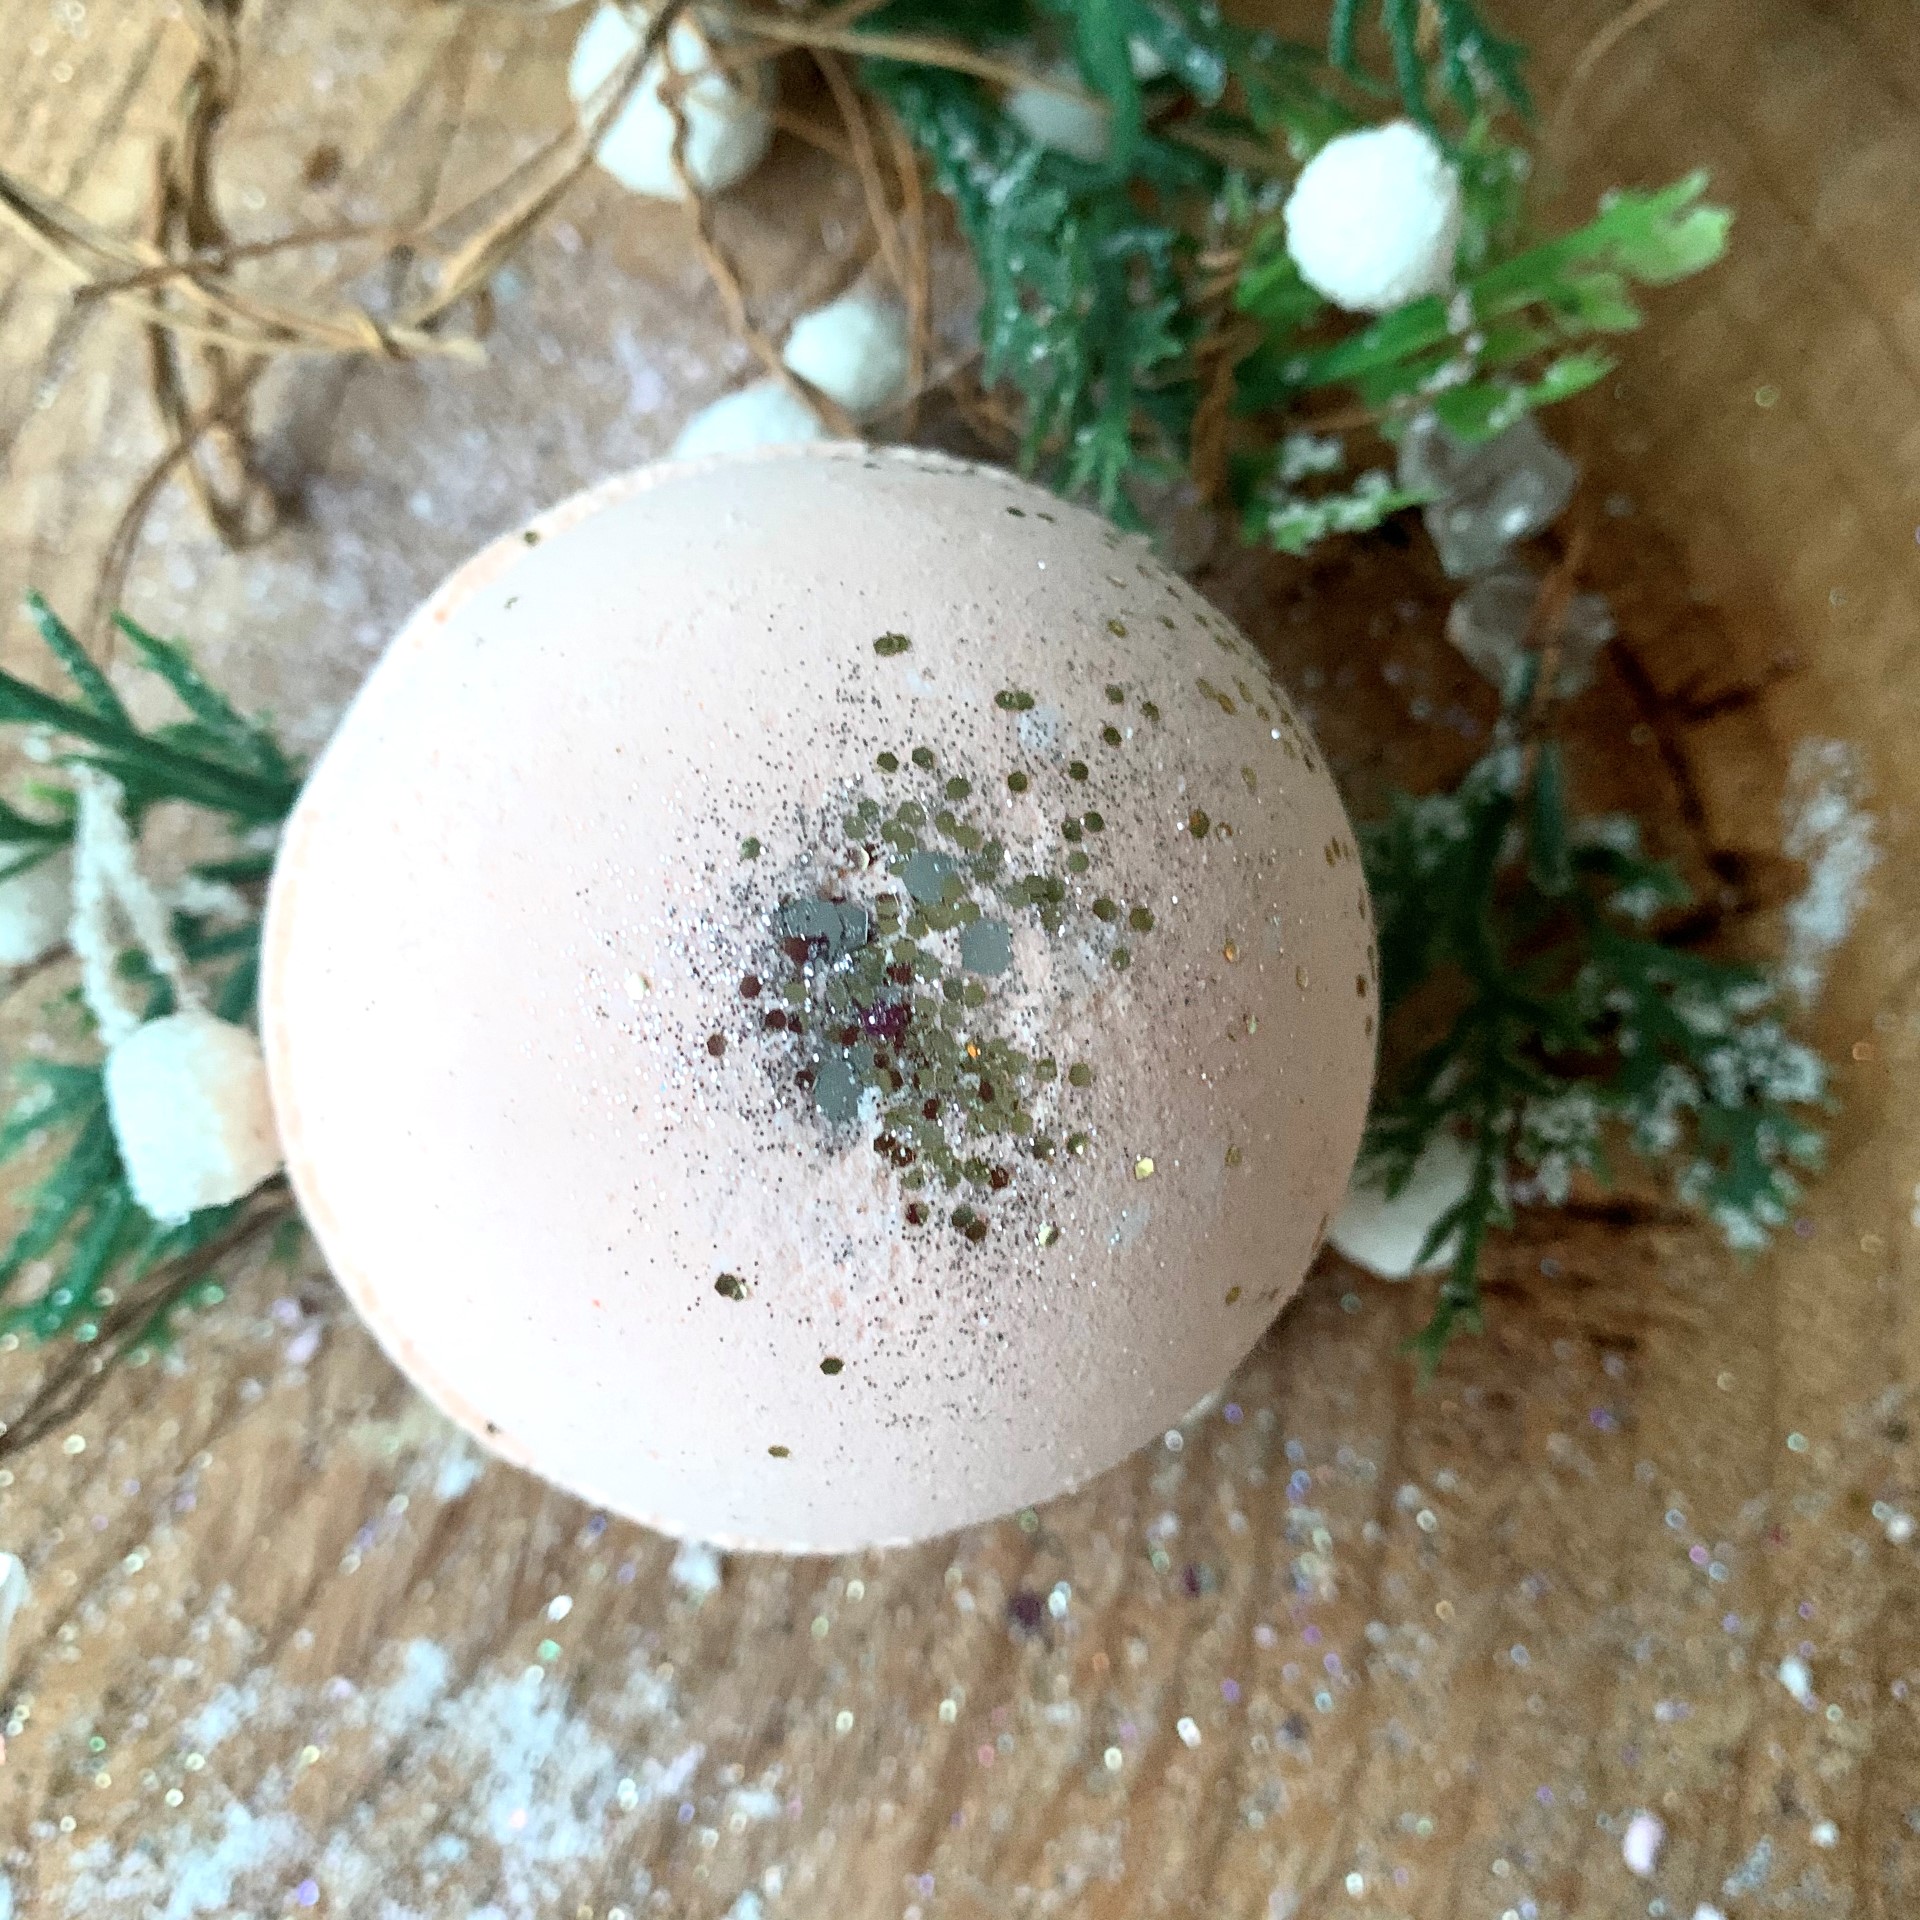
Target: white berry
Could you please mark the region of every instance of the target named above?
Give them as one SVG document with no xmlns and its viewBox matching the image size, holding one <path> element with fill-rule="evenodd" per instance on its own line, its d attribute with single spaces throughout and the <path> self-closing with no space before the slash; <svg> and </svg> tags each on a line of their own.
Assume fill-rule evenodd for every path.
<svg viewBox="0 0 1920 1920">
<path fill-rule="evenodd" d="M 269 1101 L 266 1072 L 259 1042 L 250 1031 L 195 1008 L 145 1023 L 110 1049 L 103 1072 L 108 1113 L 132 1194 L 144 1211 L 161 1224 L 177 1224 L 198 1210 L 239 1199 L 280 1168 L 282 1158 Z"/>
<path fill-rule="evenodd" d="M 772 138 L 771 117 L 759 96 L 730 75 L 712 70 L 706 40 L 684 19 L 670 30 L 665 56 L 650 62 L 637 88 L 603 136 L 594 154 L 599 165 L 630 191 L 667 200 L 686 197 L 673 160 L 676 118 L 660 94 L 668 64 L 676 74 L 693 76 L 680 95 L 687 126 L 684 158 L 688 177 L 701 193 L 719 193 L 747 176 L 766 154 Z M 639 45 L 643 24 L 620 7 L 607 3 L 591 17 L 575 45 L 568 72 L 569 91 L 580 109 Z"/>
<path fill-rule="evenodd" d="M 766 379 L 721 397 L 689 417 L 671 449 L 675 459 L 688 459 L 761 447 L 827 439 L 831 437 L 815 411 L 779 381 Z"/>
<path fill-rule="evenodd" d="M 897 303 L 857 289 L 795 321 L 782 354 L 785 365 L 858 418 L 883 414 L 906 397 L 909 369 L 909 346 L 905 314 Z"/>
<path fill-rule="evenodd" d="M 1437 1133 L 1415 1164 L 1410 1180 L 1391 1200 L 1380 1185 L 1356 1177 L 1342 1208 L 1329 1229 L 1330 1242 L 1346 1259 L 1386 1280 L 1405 1280 L 1417 1271 L 1430 1271 L 1447 1264 L 1455 1250 L 1453 1237 L 1422 1261 L 1419 1254 L 1433 1226 L 1469 1192 L 1474 1164 L 1473 1152 L 1451 1132 Z"/>
<path fill-rule="evenodd" d="M 72 861 L 70 851 L 63 846 L 48 857 L 0 882 L 0 967 L 30 966 L 65 943 L 72 911 Z"/>
<path fill-rule="evenodd" d="M 1106 109 L 1086 95 L 1078 67 L 1070 60 L 1060 60 L 1047 69 L 1047 77 L 1059 86 L 1025 85 L 1010 90 L 1004 104 L 1008 116 L 1038 144 L 1094 165 L 1105 161 L 1109 151 L 1109 129 Z"/>
<path fill-rule="evenodd" d="M 1307 284 L 1338 306 L 1351 311 L 1382 312 L 1449 287 L 1462 225 L 1462 198 L 1459 176 L 1430 135 L 1407 120 L 1337 136 L 1320 149 L 1303 169 L 1283 209 L 1289 252 Z"/>
</svg>

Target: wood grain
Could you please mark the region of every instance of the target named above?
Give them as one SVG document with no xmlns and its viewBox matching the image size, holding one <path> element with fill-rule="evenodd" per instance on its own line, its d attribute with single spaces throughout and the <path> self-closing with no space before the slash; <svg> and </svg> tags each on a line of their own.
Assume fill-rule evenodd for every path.
<svg viewBox="0 0 1920 1920">
<path fill-rule="evenodd" d="M 1866 912 L 1808 1023 L 1842 1064 L 1832 1166 L 1782 1250 L 1742 1266 L 1688 1227 L 1528 1226 L 1498 1261 L 1492 1322 L 1422 1391 L 1399 1353 L 1423 1302 L 1326 1261 L 1211 1411 L 1069 1500 L 917 1551 L 830 1561 L 727 1560 L 713 1593 L 667 1543 L 481 1462 L 409 1393 L 317 1272 L 256 1268 L 168 1365 L 114 1380 L 78 1424 L 5 1469 L 0 1534 L 33 1578 L 1 1690 L 0 1861 L 16 1915 L 507 1916 L 970 1920 L 975 1916 L 1572 1916 L 1817 1914 L 1888 1920 L 1920 1911 L 1920 1552 L 1895 1522 L 1920 1510 L 1914 843 L 1920 691 L 1920 320 L 1907 227 L 1920 195 L 1920 67 L 1901 0 L 1681 0 L 1614 53 L 1579 108 L 1567 200 L 1706 163 L 1740 215 L 1732 261 L 1660 302 L 1620 377 L 1565 424 L 1591 470 L 1596 584 L 1613 593 L 1636 674 L 1612 669 L 1578 716 L 1588 792 L 1646 807 L 1756 948 L 1776 942 L 1803 874 L 1782 856 L 1782 797 L 1806 740 L 1849 743 L 1883 852 Z M 304 364 L 274 376 L 265 420 L 290 522 L 255 554 L 223 555 L 170 496 L 137 558 L 131 603 L 313 746 L 397 618 L 456 559 L 540 502 L 659 450 L 684 412 L 741 374 L 677 215 L 588 183 L 503 283 L 490 368 Z M 490 176 L 560 118 L 567 19 L 271 2 L 259 10 L 222 176 L 235 229 L 421 212 Z M 0 256 L 0 587 L 83 606 L 118 505 L 158 446 L 131 333 L 10 248 Z M 1301 567 L 1237 558 L 1207 576 L 1302 692 L 1355 802 L 1464 757 L 1489 698 L 1438 639 L 1446 592 L 1418 549 Z M 163 8 L 0 3 L 18 76 L 0 107 L 8 163 L 107 222 L 131 222 L 187 43 Z M 723 214 L 773 324 L 848 271 L 858 189 L 814 156 L 786 150 Z M 1514 2 L 1504 12 L 1538 43 L 1545 90 L 1611 8 Z M 1652 1880 L 1626 1872 L 1620 1834 L 1640 1808 L 1666 1829 Z M 18 1405 L 38 1362 L 0 1357 L 0 1403 Z M 341 147 L 338 185 L 300 184 L 311 152 Z M 32 657 L 10 614 L 7 663 Z"/>
</svg>

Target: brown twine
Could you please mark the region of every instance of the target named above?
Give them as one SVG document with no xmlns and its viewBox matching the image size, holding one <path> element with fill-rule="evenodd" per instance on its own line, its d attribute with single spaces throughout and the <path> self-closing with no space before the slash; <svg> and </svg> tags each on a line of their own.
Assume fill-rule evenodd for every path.
<svg viewBox="0 0 1920 1920">
<path fill-rule="evenodd" d="M 649 15 L 636 46 L 569 128 L 483 191 L 413 231 L 377 226 L 319 228 L 240 243 L 220 220 L 213 189 L 214 152 L 238 87 L 243 0 L 186 0 L 196 54 L 156 161 L 153 211 L 143 237 L 114 237 L 0 168 L 0 226 L 11 228 L 78 282 L 76 299 L 114 304 L 146 329 L 149 382 L 168 440 L 115 530 L 90 632 L 117 596 L 146 516 L 170 479 L 182 475 L 223 541 L 246 546 L 272 529 L 279 505 L 259 468 L 250 410 L 264 364 L 290 353 L 397 360 L 434 354 L 478 362 L 490 310 L 488 282 L 580 176 L 691 1 L 667 0 Z M 1078 85 L 933 35 L 856 32 L 883 0 L 849 0 L 812 18 L 793 19 L 767 5 L 718 3 L 702 9 L 723 43 L 699 29 L 712 71 L 751 70 L 798 48 L 814 58 L 832 98 L 842 137 L 786 112 L 778 123 L 838 158 L 858 175 L 874 245 L 909 311 L 910 397 L 900 416 L 912 431 L 932 358 L 930 218 L 918 154 L 889 108 L 861 97 L 846 66 L 850 56 L 883 57 L 962 72 L 1004 89 L 1026 85 L 1098 106 Z M 334 291 L 346 276 L 308 296 L 268 295 L 238 277 L 248 264 L 357 240 L 384 245 L 391 260 L 424 262 L 430 290 L 385 319 Z M 709 202 L 685 176 L 684 77 L 666 60 L 660 95 L 676 117 L 675 165 L 688 198 L 695 244 L 732 328 L 771 376 L 809 401 L 837 434 L 856 431 L 845 410 L 785 369 L 774 341 L 753 320 L 749 292 L 719 235 Z M 1241 141 L 1220 157 L 1268 170 L 1282 161 L 1274 151 Z M 544 0 L 440 0 L 530 14 L 555 10 Z M 1175 124 L 1168 136 L 1215 149 L 1220 139 Z M 446 323 L 464 307 L 469 325 L 451 332 Z"/>
<path fill-rule="evenodd" d="M 266 243 L 236 244 L 218 215 L 211 178 L 218 133 L 234 99 L 239 68 L 238 27 L 245 0 L 188 0 L 197 53 L 176 107 L 177 126 L 158 154 L 150 236 L 131 241 L 108 235 L 30 185 L 0 169 L 0 222 L 81 283 L 77 297 L 116 304 L 147 328 L 149 381 L 169 442 L 138 488 L 112 539 L 90 629 L 95 637 L 116 598 L 145 518 L 169 479 L 182 470 L 220 537 L 237 545 L 259 538 L 276 507 L 255 465 L 246 409 L 268 360 L 292 352 L 393 359 L 435 354 L 475 361 L 485 358 L 476 335 L 440 331 L 463 302 L 484 323 L 486 283 L 578 178 L 690 0 L 663 0 L 633 50 L 590 100 L 576 123 L 498 181 L 412 235 L 388 236 L 395 258 L 408 254 L 438 265 L 430 292 L 384 322 L 357 303 L 271 298 L 238 283 L 231 268 L 242 261 L 336 242 L 339 231 L 287 235 Z M 212 394 L 196 406 L 195 387 Z"/>
</svg>

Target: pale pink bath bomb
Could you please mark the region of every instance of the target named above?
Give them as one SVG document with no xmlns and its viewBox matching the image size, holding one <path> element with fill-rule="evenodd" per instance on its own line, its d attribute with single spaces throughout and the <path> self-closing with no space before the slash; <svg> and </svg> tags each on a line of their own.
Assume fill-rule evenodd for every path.
<svg viewBox="0 0 1920 1920">
<path fill-rule="evenodd" d="M 813 446 L 634 473 L 575 499 L 478 556 L 419 610 L 373 673 L 312 779 L 289 828 L 268 911 L 262 1004 L 274 1100 L 295 1188 L 340 1281 L 390 1352 L 438 1405 L 499 1453 L 616 1512 L 714 1543 L 821 1552 L 924 1537 L 1060 1493 L 1159 1433 L 1223 1379 L 1296 1285 L 1345 1189 L 1369 1089 L 1376 1007 L 1368 907 L 1351 831 L 1318 754 L 1247 642 L 1182 582 L 1100 520 L 1009 477 L 926 455 Z"/>
</svg>

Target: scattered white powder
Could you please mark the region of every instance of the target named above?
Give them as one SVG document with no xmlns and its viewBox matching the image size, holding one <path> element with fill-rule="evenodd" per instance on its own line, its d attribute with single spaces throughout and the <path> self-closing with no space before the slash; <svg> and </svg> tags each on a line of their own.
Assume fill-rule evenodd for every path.
<svg viewBox="0 0 1920 1920">
<path fill-rule="evenodd" d="M 316 1686 L 294 1685 L 261 1668 L 218 1690 L 180 1727 L 181 1743 L 208 1756 L 244 1725 L 253 1752 L 230 1783 L 213 1763 L 198 1772 L 192 1798 L 176 1813 L 144 1821 L 123 1848 L 107 1837 L 75 1848 L 58 1875 L 68 1916 L 139 1913 L 161 1920 L 282 1911 L 288 1888 L 310 1877 L 329 1911 L 392 1920 L 438 1912 L 445 1869 L 470 1861 L 490 1897 L 493 1920 L 538 1920 L 576 1907 L 578 1894 L 598 1876 L 625 1817 L 685 1798 L 706 1756 L 703 1744 L 683 1739 L 671 1685 L 637 1659 L 623 1685 L 603 1686 L 577 1707 L 556 1677 L 485 1670 L 462 1681 L 446 1648 L 419 1638 L 394 1649 L 381 1682 L 364 1690 L 338 1677 Z M 346 1757 L 371 1781 L 402 1754 L 409 1790 L 389 1803 L 375 1792 L 320 1828 L 295 1811 L 300 1749 L 309 1744 Z"/>
<path fill-rule="evenodd" d="M 449 1447 L 436 1472 L 433 1487 L 434 1495 L 445 1503 L 460 1499 L 479 1481 L 486 1469 L 486 1461 L 480 1453 L 462 1439 L 456 1439 Z"/>
<path fill-rule="evenodd" d="M 1762 1836 L 1743 1863 L 1723 1881 L 1722 1893 L 1729 1898 L 1738 1898 L 1758 1891 L 1766 1882 L 1770 1875 L 1773 1857 L 1773 1845 L 1769 1838 Z"/>
<path fill-rule="evenodd" d="M 697 1599 L 704 1599 L 718 1589 L 722 1582 L 722 1563 L 712 1548 L 700 1542 L 689 1540 L 681 1543 L 670 1566 L 669 1573 L 676 1586 Z"/>
<path fill-rule="evenodd" d="M 264 1675 L 255 1672 L 239 1683 L 220 1686 L 197 1711 L 181 1722 L 180 1735 L 186 1746 L 206 1754 L 215 1751 L 227 1738 L 260 1715 Z"/>
<path fill-rule="evenodd" d="M 1806 888 L 1786 909 L 1787 940 L 1780 975 L 1785 984 L 1803 1003 L 1812 1003 L 1824 985 L 1833 954 L 1847 939 L 1862 907 L 1867 877 L 1879 860 L 1874 817 L 1864 810 L 1865 782 L 1855 748 L 1843 741 L 1806 739 L 1794 750 L 1782 806 L 1785 854 L 1806 864 Z"/>
<path fill-rule="evenodd" d="M 781 1796 L 769 1787 L 738 1788 L 729 1795 L 727 1808 L 730 1819 L 737 1818 L 748 1823 L 758 1823 L 775 1817 L 780 1813 L 783 1803 Z"/>
<path fill-rule="evenodd" d="M 452 1676 L 452 1659 L 437 1642 L 418 1637 L 404 1644 L 398 1676 L 368 1702 L 369 1715 L 378 1732 L 394 1740 L 424 1719 L 446 1692 Z"/>
<path fill-rule="evenodd" d="M 1810 1709 L 1817 1704 L 1810 1671 L 1805 1661 L 1796 1656 L 1789 1656 L 1780 1662 L 1776 1675 L 1782 1685 L 1802 1708 Z"/>
</svg>

